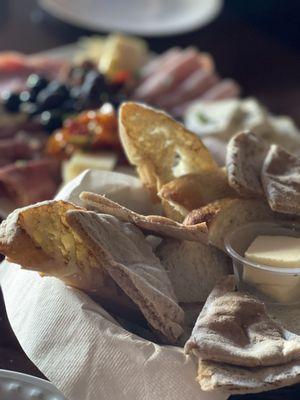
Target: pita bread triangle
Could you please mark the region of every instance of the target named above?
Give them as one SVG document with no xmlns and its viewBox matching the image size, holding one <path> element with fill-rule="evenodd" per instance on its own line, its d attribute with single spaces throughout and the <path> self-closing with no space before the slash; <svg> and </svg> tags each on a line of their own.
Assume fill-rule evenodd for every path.
<svg viewBox="0 0 300 400">
<path fill-rule="evenodd" d="M 132 224 L 120 221 L 116 218 L 110 215 L 98 214 L 91 211 L 80 211 L 78 212 L 67 212 L 66 217 L 67 222 L 97 260 L 99 265 L 103 268 L 134 303 L 136 303 L 152 328 L 159 333 L 164 340 L 169 343 L 175 343 L 183 331 L 181 325 L 184 318 L 184 312 L 178 305 L 170 282 L 166 272 L 158 259 L 154 254 L 150 245 L 140 230 Z"/>
<path fill-rule="evenodd" d="M 266 308 L 263 302 L 245 293 L 236 290 L 233 275 L 221 279 L 208 298 L 202 311 L 199 316 L 192 333 L 191 337 L 187 342 L 185 348 L 187 352 L 194 351 L 201 359 L 219 362 L 237 366 L 252 367 L 272 366 L 286 363 L 296 360 L 300 360 L 300 337 L 286 330 L 268 316 Z"/>
<path fill-rule="evenodd" d="M 164 237 L 170 237 L 182 240 L 197 241 L 207 243 L 207 227 L 205 222 L 203 223 L 192 225 L 184 225 L 162 216 L 145 216 L 134 212 L 105 197 L 98 194 L 87 192 L 82 192 L 80 196 L 81 200 L 83 200 L 86 205 L 91 207 L 99 212 L 112 215 L 125 222 L 130 222 L 137 226 L 141 229 Z"/>
</svg>

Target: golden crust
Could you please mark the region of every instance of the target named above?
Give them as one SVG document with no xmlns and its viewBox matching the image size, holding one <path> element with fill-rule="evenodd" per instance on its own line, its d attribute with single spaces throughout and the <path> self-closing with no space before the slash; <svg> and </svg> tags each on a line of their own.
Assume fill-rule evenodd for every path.
<svg viewBox="0 0 300 400">
<path fill-rule="evenodd" d="M 106 272 L 97 266 L 97 262 L 83 245 L 81 239 L 74 234 L 66 222 L 65 217 L 66 212 L 70 210 L 83 210 L 69 202 L 52 200 L 15 210 L 0 226 L 0 251 L 12 262 L 20 264 L 24 269 L 35 270 L 44 275 L 54 276 L 59 278 L 69 285 L 90 292 L 102 293 L 106 296 L 106 290 L 110 294 L 118 289 Z"/>
<path fill-rule="evenodd" d="M 209 228 L 218 214 L 222 210 L 226 210 L 226 208 L 234 205 L 237 201 L 237 199 L 223 198 L 224 199 L 217 200 L 213 202 L 208 204 L 205 206 L 198 209 L 195 209 L 188 214 L 184 220 L 183 224 L 191 225 L 205 222 Z"/>
<path fill-rule="evenodd" d="M 7 256 L 8 261 L 19 264 L 28 269 L 37 270 L 39 265 L 45 265 L 52 262 L 48 255 L 44 253 L 40 247 L 35 246 L 30 237 L 21 227 L 18 223 L 19 215 L 19 210 L 15 210 L 6 220 L 4 220 L 0 226 L 0 253 L 1 253 Z"/>
<path fill-rule="evenodd" d="M 149 190 L 153 197 L 156 198 L 157 193 L 164 184 L 182 175 L 217 168 L 216 164 L 208 150 L 197 136 L 184 128 L 184 126 L 174 120 L 165 113 L 137 103 L 128 102 L 121 105 L 119 117 L 120 137 L 126 154 L 130 162 L 135 165 L 142 181 Z"/>
<path fill-rule="evenodd" d="M 204 206 L 216 200 L 228 197 L 237 197 L 236 193 L 228 184 L 226 172 L 222 169 L 212 169 L 214 170 L 203 171 L 196 174 L 190 174 L 182 176 L 164 185 L 159 192 L 158 196 L 173 209 L 179 213 L 182 219 L 191 211 Z M 169 209 L 168 207 L 165 211 L 168 216 Z"/>
</svg>

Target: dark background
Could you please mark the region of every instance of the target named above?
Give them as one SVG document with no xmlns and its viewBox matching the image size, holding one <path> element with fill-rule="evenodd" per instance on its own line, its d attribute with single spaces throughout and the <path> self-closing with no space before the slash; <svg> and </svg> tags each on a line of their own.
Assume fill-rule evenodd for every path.
<svg viewBox="0 0 300 400">
<path fill-rule="evenodd" d="M 300 124 L 300 13 L 300 1 L 294 0 L 227 0 L 221 15 L 212 23 L 200 30 L 184 35 L 149 39 L 150 48 L 157 52 L 161 52 L 174 45 L 186 46 L 194 45 L 205 51 L 211 52 L 215 59 L 217 68 L 222 76 L 235 78 L 242 87 L 244 96 L 252 95 L 257 97 L 275 113 L 282 113 L 292 116 Z M 93 32 L 73 27 L 51 17 L 38 8 L 35 0 L 0 0 L 0 50 L 15 50 L 27 53 L 34 53 L 76 41 L 79 37 Z M 12 333 L 5 315 L 3 300 L 0 295 L 0 368 L 16 370 L 42 376 L 24 355 Z M 284 390 L 255 395 L 232 396 L 232 399 L 257 400 L 277 399 L 294 400 L 300 399 L 300 390 L 295 386 Z"/>
</svg>

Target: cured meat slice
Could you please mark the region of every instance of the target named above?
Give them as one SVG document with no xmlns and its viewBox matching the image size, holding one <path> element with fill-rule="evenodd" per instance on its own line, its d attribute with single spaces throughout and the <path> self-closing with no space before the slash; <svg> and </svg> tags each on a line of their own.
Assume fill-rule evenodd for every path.
<svg viewBox="0 0 300 400">
<path fill-rule="evenodd" d="M 60 166 L 58 161 L 48 158 L 43 159 L 17 162 L 0 168 L 0 194 L 10 198 L 17 206 L 23 206 L 44 200 L 50 199 L 55 195 L 60 179 Z"/>
<path fill-rule="evenodd" d="M 197 98 L 204 94 L 210 88 L 217 83 L 218 79 L 217 75 L 211 71 L 200 68 L 188 76 L 186 78 L 178 87 L 174 92 L 169 94 L 165 96 L 160 100 L 158 102 L 159 105 L 165 108 L 170 108 L 183 103 Z"/>
<path fill-rule="evenodd" d="M 203 61 L 201 56 L 196 49 L 189 48 L 181 52 L 180 57 L 176 57 L 176 59 L 166 67 L 158 72 L 153 74 L 140 85 L 136 90 L 133 97 L 139 100 L 155 102 L 158 98 L 166 93 L 168 93 L 172 90 L 189 75 L 196 71 L 201 66 Z"/>
</svg>

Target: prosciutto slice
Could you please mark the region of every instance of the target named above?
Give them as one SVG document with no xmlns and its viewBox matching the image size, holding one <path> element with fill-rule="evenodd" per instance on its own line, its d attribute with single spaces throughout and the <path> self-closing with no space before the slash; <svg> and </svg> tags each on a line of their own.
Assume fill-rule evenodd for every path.
<svg viewBox="0 0 300 400">
<path fill-rule="evenodd" d="M 134 98 L 138 100 L 157 102 L 157 100 L 177 87 L 179 83 L 183 81 L 188 76 L 200 68 L 208 68 L 207 55 L 202 56 L 195 48 L 189 48 L 173 56 L 172 62 L 169 62 L 163 66 L 163 68 L 158 71 L 154 71 L 142 84 L 137 87 L 134 94 Z M 213 64 L 209 67 L 213 70 Z"/>
<path fill-rule="evenodd" d="M 164 97 L 159 101 L 159 105 L 164 108 L 171 108 L 181 104 L 188 101 L 198 98 L 202 95 L 209 89 L 218 82 L 218 77 L 214 72 L 200 68 L 186 78 L 178 87 L 174 92 Z"/>
<path fill-rule="evenodd" d="M 236 82 L 230 79 L 221 80 L 215 69 L 214 61 L 210 55 L 199 51 L 192 47 L 185 49 L 174 47 L 163 54 L 153 59 L 143 67 L 140 73 L 140 79 L 133 93 L 133 99 L 163 108 L 174 116 L 181 118 L 192 102 L 199 100 L 212 101 L 235 97 L 239 95 L 240 89 Z"/>
<path fill-rule="evenodd" d="M 12 201 L 18 206 L 22 206 L 41 201 L 51 199 L 55 194 L 60 182 L 60 166 L 58 161 L 48 158 L 42 158 L 44 159 L 25 161 L 20 161 L 0 168 L 0 195 L 8 197 Z"/>
<path fill-rule="evenodd" d="M 37 134 L 33 133 L 29 134 L 24 132 L 21 132 L 14 137 L 10 138 L 0 139 L 0 166 L 10 163 L 14 162 L 18 160 L 27 160 L 31 159 L 36 158 L 40 155 L 43 149 L 47 137 L 43 134 Z"/>
</svg>

